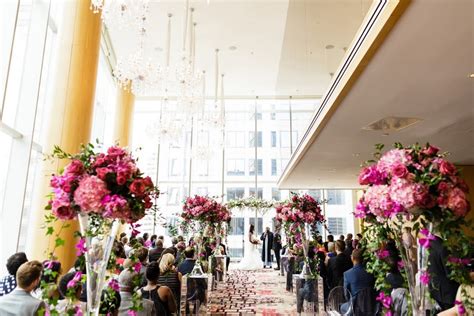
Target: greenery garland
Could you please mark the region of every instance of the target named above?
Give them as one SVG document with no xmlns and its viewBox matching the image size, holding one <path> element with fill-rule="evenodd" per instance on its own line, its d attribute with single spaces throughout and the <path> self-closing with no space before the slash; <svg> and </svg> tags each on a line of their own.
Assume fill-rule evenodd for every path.
<svg viewBox="0 0 474 316">
<path fill-rule="evenodd" d="M 273 208 L 278 203 L 275 201 L 269 201 L 258 198 L 254 196 L 244 198 L 236 199 L 227 202 L 226 206 L 230 209 L 235 208 L 241 209 L 246 208 L 250 208 L 259 210 L 263 213 L 264 213 L 269 209 Z"/>
</svg>

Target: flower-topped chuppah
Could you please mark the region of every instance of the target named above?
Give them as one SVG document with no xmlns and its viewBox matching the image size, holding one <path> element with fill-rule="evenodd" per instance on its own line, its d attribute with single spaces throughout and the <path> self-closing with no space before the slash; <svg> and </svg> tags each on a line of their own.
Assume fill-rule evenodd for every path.
<svg viewBox="0 0 474 316">
<path fill-rule="evenodd" d="M 294 245 L 301 246 L 303 247 L 305 258 L 305 265 L 302 274 L 306 277 L 313 275 L 317 271 L 311 271 L 308 260 L 309 232 L 306 226 L 310 226 L 315 231 L 317 224 L 324 224 L 326 221 L 322 211 L 320 202 L 311 196 L 307 194 L 300 195 L 293 192 L 290 200 L 276 206 L 276 220 L 283 225 L 287 238 L 287 242 L 290 247 Z"/>
<path fill-rule="evenodd" d="M 465 216 L 470 208 L 467 198 L 468 188 L 454 165 L 446 159 L 446 154 L 439 153 L 439 149 L 428 144 L 422 147 L 417 144 L 408 148 L 396 142 L 394 149 L 382 154 L 383 145 L 377 145 L 376 160 L 371 161 L 360 171 L 359 180 L 360 185 L 368 185 L 354 212 L 356 217 L 363 218 L 365 222 L 365 232 L 367 244 L 368 270 L 376 276 L 376 287 L 380 292 L 377 299 L 381 301 L 387 316 L 392 314 L 391 299 L 385 279 L 385 275 L 390 268 L 386 260 L 389 252 L 385 249 L 388 240 L 394 240 L 400 250 L 402 261 L 397 264 L 403 270 L 405 279 L 409 287 L 413 315 L 424 315 L 428 305 L 428 286 L 436 291 L 440 287 L 436 280 L 438 276 L 430 274 L 429 257 L 430 247 L 435 244 L 449 252 L 449 257 L 438 260 L 444 260 L 449 271 L 449 278 L 459 283 L 466 283 L 469 279 L 464 266 L 472 248 L 472 242 L 463 234 L 463 229 L 466 225 Z"/>
<path fill-rule="evenodd" d="M 158 197 L 159 191 L 150 178 L 145 176 L 138 168 L 135 160 L 127 150 L 116 146 L 111 147 L 104 153 L 98 153 L 92 144 L 82 145 L 79 153 L 73 155 L 65 152 L 60 148 L 55 146 L 52 158 L 66 159 L 71 161 L 59 175 L 53 175 L 50 182 L 53 191 L 47 208 L 53 213 L 46 217 L 47 235 L 54 235 L 52 223 L 55 219 L 63 220 L 78 219 L 81 231 L 79 235 L 82 237 L 76 247 L 78 251 L 78 256 L 85 254 L 87 274 L 87 312 L 94 315 L 99 314 L 100 297 L 105 284 L 105 275 L 111 252 L 112 247 L 120 222 L 133 224 L 145 216 L 148 210 L 154 210 L 152 200 Z M 56 246 L 63 244 L 56 239 Z"/>
<path fill-rule="evenodd" d="M 205 257 L 205 253 L 203 253 L 205 242 L 210 248 L 210 240 L 219 237 L 223 238 L 227 233 L 228 225 L 231 220 L 231 214 L 228 208 L 224 205 L 218 202 L 212 197 L 195 195 L 194 197 L 189 197 L 185 200 L 181 214 L 183 231 L 195 233 L 194 239 L 195 243 L 198 247 L 198 259 L 194 268 L 192 274 L 202 274 L 202 270 L 201 266 L 203 257 Z"/>
</svg>

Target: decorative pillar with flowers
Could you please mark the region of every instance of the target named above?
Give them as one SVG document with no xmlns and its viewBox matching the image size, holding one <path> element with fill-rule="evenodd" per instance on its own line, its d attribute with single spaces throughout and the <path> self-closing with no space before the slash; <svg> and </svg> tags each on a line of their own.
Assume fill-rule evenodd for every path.
<svg viewBox="0 0 474 316">
<path fill-rule="evenodd" d="M 95 148 L 91 143 L 83 146 L 78 154 L 72 155 L 65 152 L 60 147 L 55 147 L 53 154 L 54 158 L 71 160 L 61 175 L 52 175 L 51 184 L 53 191 L 47 209 L 51 210 L 52 215 L 47 217 L 47 226 L 55 219 L 64 220 L 70 220 L 77 217 L 80 225 L 80 233 L 81 239 L 77 246 L 78 254 L 85 254 L 87 277 L 87 312 L 91 315 L 98 315 L 102 290 L 105 284 L 105 274 L 119 223 L 133 223 L 144 217 L 147 211 L 153 210 L 152 198 L 158 198 L 159 192 L 149 177 L 144 177 L 136 165 L 134 158 L 125 149 L 118 147 L 110 147 L 106 153 L 97 153 Z M 53 235 L 52 226 L 48 226 L 47 235 Z M 56 242 L 56 247 L 64 243 Z M 53 250 L 50 256 L 55 256 Z"/>
<path fill-rule="evenodd" d="M 410 147 L 405 147 L 397 142 L 394 149 L 382 154 L 383 145 L 376 145 L 375 159 L 363 168 L 359 176 L 359 184 L 368 186 L 358 204 L 354 214 L 365 221 L 365 241 L 368 271 L 376 276 L 376 287 L 380 292 L 377 298 L 382 304 L 386 315 L 392 315 L 392 300 L 388 291 L 389 287 L 385 280 L 385 275 L 393 267 L 389 266 L 387 245 L 390 240 L 394 240 L 400 251 L 402 261 L 398 262 L 398 268 L 402 271 L 409 288 L 412 315 L 424 315 L 430 308 L 428 299 L 430 291 L 435 294 L 444 284 L 440 284 L 440 276 L 432 275 L 429 263 L 430 247 L 434 244 L 445 252 L 449 253 L 449 257 L 437 259 L 443 262 L 449 272 L 448 278 L 459 283 L 469 283 L 469 278 L 464 264 L 473 245 L 463 232 L 463 227 L 467 224 L 464 218 L 470 208 L 467 198 L 468 187 L 460 177 L 459 173 L 453 164 L 446 160 L 446 154 L 440 154 L 439 149 L 428 144 L 423 147 L 417 144 Z M 465 302 L 472 305 L 472 299 Z"/>
</svg>

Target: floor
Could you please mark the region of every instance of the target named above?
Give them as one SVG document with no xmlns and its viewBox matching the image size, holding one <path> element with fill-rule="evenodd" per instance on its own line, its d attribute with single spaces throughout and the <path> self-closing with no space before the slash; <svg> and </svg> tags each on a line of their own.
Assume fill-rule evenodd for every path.
<svg viewBox="0 0 474 316">
<path fill-rule="evenodd" d="M 263 315 L 267 316 L 288 315 L 297 315 L 296 310 L 296 301 L 295 294 L 285 291 L 286 278 L 273 269 L 265 269 L 254 271 L 247 271 L 233 270 L 231 268 L 226 282 L 218 284 L 217 290 L 213 291 L 210 296 L 210 300 L 207 315 Z"/>
</svg>

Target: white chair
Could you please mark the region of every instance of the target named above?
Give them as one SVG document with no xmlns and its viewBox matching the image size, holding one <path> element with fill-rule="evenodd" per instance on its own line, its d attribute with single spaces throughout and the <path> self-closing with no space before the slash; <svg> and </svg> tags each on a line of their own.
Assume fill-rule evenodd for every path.
<svg viewBox="0 0 474 316">
<path fill-rule="evenodd" d="M 342 286 L 334 287 L 329 294 L 328 299 L 327 310 L 329 315 L 343 315 L 345 316 L 352 315 L 353 308 L 352 301 L 352 297 L 350 292 Z"/>
</svg>

